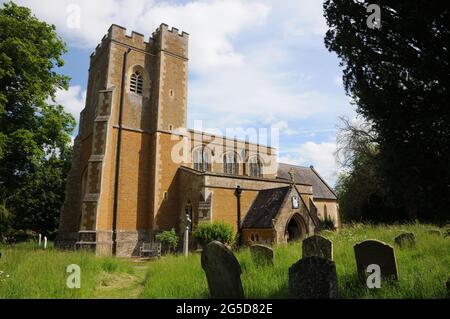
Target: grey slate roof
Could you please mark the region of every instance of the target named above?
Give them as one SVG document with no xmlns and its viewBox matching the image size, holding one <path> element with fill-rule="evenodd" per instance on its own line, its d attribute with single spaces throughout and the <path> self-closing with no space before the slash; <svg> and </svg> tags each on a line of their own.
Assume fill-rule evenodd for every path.
<svg viewBox="0 0 450 319">
<path fill-rule="evenodd" d="M 279 163 L 277 175 L 277 179 L 290 180 L 289 170 L 293 169 L 294 179 L 295 183 L 312 185 L 313 193 L 313 197 L 317 199 L 331 199 L 335 200 L 336 196 L 334 192 L 330 186 L 323 180 L 313 167 L 305 167 L 287 164 Z"/>
<path fill-rule="evenodd" d="M 242 223 L 242 228 L 272 228 L 272 221 L 276 216 L 286 196 L 289 192 L 290 186 L 278 188 L 268 189 L 259 191 L 257 196 L 245 217 Z"/>
</svg>

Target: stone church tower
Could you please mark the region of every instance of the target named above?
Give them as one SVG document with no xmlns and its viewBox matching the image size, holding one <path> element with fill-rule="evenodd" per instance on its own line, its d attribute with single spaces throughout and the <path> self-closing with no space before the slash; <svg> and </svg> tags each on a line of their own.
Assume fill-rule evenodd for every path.
<svg viewBox="0 0 450 319">
<path fill-rule="evenodd" d="M 170 205 L 176 201 L 163 202 L 167 195 L 179 166 L 170 161 L 172 147 L 177 141 L 172 136 L 173 129 L 186 127 L 188 61 L 188 34 L 162 24 L 147 42 L 141 34 L 134 32 L 129 36 L 124 28 L 113 24 L 91 57 L 85 110 L 81 111 L 79 131 L 74 143 L 74 157 L 66 189 L 66 200 L 62 208 L 57 243 L 61 247 L 92 248 L 99 254 L 113 254 L 128 256 L 136 253 L 137 243 L 148 240 L 154 231 L 173 226 L 178 222 Z"/>
</svg>

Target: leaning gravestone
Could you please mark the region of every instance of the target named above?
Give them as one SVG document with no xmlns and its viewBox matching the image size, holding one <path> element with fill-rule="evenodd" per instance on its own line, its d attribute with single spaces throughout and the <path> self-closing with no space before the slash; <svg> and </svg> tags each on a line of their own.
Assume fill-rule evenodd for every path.
<svg viewBox="0 0 450 319">
<path fill-rule="evenodd" d="M 431 229 L 427 231 L 429 232 L 428 233 L 431 235 L 438 236 L 442 236 L 442 234 L 440 230 L 436 229 Z"/>
<path fill-rule="evenodd" d="M 383 242 L 375 240 L 366 240 L 354 246 L 354 251 L 358 273 L 362 276 L 366 276 L 367 267 L 372 264 L 377 264 L 380 268 L 382 278 L 383 277 L 398 281 L 398 274 L 396 261 L 394 249 L 389 245 Z"/>
<path fill-rule="evenodd" d="M 301 259 L 289 268 L 289 289 L 292 295 L 298 298 L 305 299 L 330 299 L 337 298 L 337 279 L 335 263 L 327 258 L 312 256 Z"/>
<path fill-rule="evenodd" d="M 240 277 L 241 273 L 241 268 L 238 261 L 230 249 L 229 249 L 223 244 L 217 241 L 213 241 L 204 247 L 201 257 L 201 264 L 206 275 L 211 298 L 233 298 L 238 299 L 244 297 L 242 285 Z"/>
<path fill-rule="evenodd" d="M 315 256 L 326 258 L 333 261 L 333 245 L 331 241 L 322 236 L 314 235 L 303 240 L 302 245 L 302 258 L 310 257 Z"/>
<path fill-rule="evenodd" d="M 403 247 L 411 247 L 415 246 L 415 237 L 413 233 L 409 232 L 407 233 L 403 233 L 395 237 L 395 242 L 398 246 Z"/>
<path fill-rule="evenodd" d="M 269 247 L 264 245 L 256 244 L 250 246 L 250 250 L 252 258 L 253 261 L 256 265 L 261 266 L 273 265 L 274 252 L 273 252 L 272 248 Z"/>
</svg>

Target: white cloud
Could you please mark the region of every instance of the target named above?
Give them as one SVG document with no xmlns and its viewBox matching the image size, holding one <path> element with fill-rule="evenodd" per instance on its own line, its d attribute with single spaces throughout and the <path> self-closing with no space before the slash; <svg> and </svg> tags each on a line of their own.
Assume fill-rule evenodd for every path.
<svg viewBox="0 0 450 319">
<path fill-rule="evenodd" d="M 293 149 L 287 149 L 282 151 L 279 160 L 279 162 L 297 165 L 308 166 L 313 165 L 325 180 L 331 185 L 335 185 L 338 169 L 338 165 L 335 158 L 336 147 L 336 143 L 332 142 L 326 142 L 318 143 L 311 141 L 309 141 Z"/>
<path fill-rule="evenodd" d="M 158 2 L 150 0 L 103 0 L 99 1 L 83 0 L 17 0 L 21 4 L 30 7 L 37 16 L 56 25 L 59 32 L 75 46 L 93 48 L 97 45 L 112 23 L 118 24 L 127 28 L 127 32 L 136 31 L 143 33 L 148 37 L 163 22 L 187 32 L 191 35 L 190 44 L 191 66 L 193 70 L 205 70 L 218 65 L 223 66 L 243 66 L 243 56 L 236 51 L 231 41 L 232 37 L 236 36 L 244 29 L 261 25 L 265 20 L 269 12 L 269 6 L 252 1 L 226 0 L 194 1 L 183 4 L 177 4 L 173 2 Z M 80 6 L 80 28 L 72 28 L 67 19 L 71 19 L 73 4 Z"/>
<path fill-rule="evenodd" d="M 287 5 L 295 14 L 293 18 L 287 19 L 284 25 L 284 37 L 293 37 L 295 41 L 300 40 L 297 38 L 312 36 L 324 36 L 327 29 L 326 21 L 323 15 L 322 1 L 300 0 L 284 0 L 282 5 Z"/>
<path fill-rule="evenodd" d="M 85 89 L 84 92 L 79 85 L 74 86 L 70 86 L 68 90 L 57 90 L 55 99 L 56 103 L 60 104 L 60 105 L 64 106 L 66 112 L 72 114 L 78 123 L 80 113 L 85 105 L 86 93 Z"/>
<path fill-rule="evenodd" d="M 226 67 L 232 66 L 242 67 L 244 63 L 244 59 L 243 55 L 237 52 L 232 43 L 231 39 L 247 28 L 260 26 L 267 18 L 269 11 L 269 6 L 262 4 L 248 1 L 226 0 L 218 1 L 198 1 L 190 2 L 184 5 L 163 4 L 157 5 L 143 15 L 142 21 L 153 21 L 153 28 L 158 23 L 163 21 L 168 24 L 182 29 L 186 31 L 190 34 L 190 65 L 194 71 L 212 72 L 212 68 L 217 66 Z"/>
</svg>

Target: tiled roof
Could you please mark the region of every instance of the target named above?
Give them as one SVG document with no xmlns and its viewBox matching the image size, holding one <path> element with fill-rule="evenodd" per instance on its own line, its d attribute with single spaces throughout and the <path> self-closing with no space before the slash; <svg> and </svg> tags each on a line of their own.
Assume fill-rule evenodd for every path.
<svg viewBox="0 0 450 319">
<path fill-rule="evenodd" d="M 313 197 L 317 199 L 331 199 L 336 200 L 336 195 L 332 189 L 315 170 L 313 167 L 305 167 L 293 165 L 288 164 L 280 163 L 278 169 L 277 175 L 277 179 L 290 180 L 289 172 L 292 170 L 294 177 L 294 182 L 301 184 L 307 184 L 312 185 L 313 193 Z"/>
<path fill-rule="evenodd" d="M 288 186 L 279 188 L 269 189 L 259 191 L 257 196 L 245 217 L 242 224 L 242 228 L 272 228 L 272 221 L 276 216 L 285 198 L 289 191 L 290 187 Z"/>
</svg>

